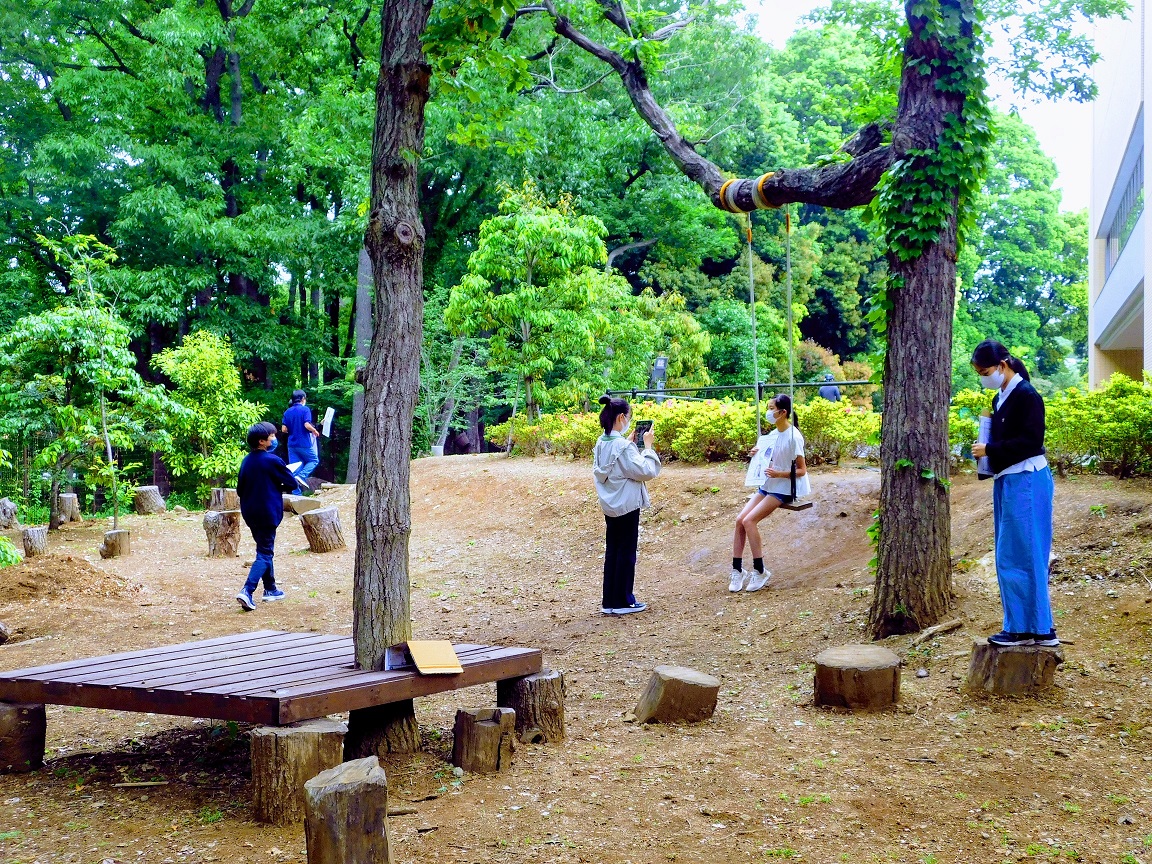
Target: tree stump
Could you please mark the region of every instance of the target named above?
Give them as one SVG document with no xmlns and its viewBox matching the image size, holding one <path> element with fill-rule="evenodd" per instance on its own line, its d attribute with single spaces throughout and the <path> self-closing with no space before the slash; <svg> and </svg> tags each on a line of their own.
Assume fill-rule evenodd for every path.
<svg viewBox="0 0 1152 864">
<path fill-rule="evenodd" d="M 1002 695 L 1030 695 L 1052 687 L 1057 667 L 1065 661 L 1061 647 L 1027 646 L 995 646 L 982 637 L 974 641 L 972 655 L 966 681 L 967 688 Z"/>
<path fill-rule="evenodd" d="M 392 864 L 387 824 L 387 777 L 375 755 L 343 763 L 323 772 L 304 783 L 305 805 L 305 832 L 308 864 Z"/>
<path fill-rule="evenodd" d="M 241 514 L 239 510 L 227 510 L 223 511 L 207 510 L 203 519 L 203 527 L 206 533 L 209 549 L 209 557 L 236 557 L 241 536 Z"/>
<path fill-rule="evenodd" d="M 371 756 L 383 756 L 393 753 L 412 753 L 420 751 L 421 741 L 419 726 L 415 718 L 413 700 L 402 700 L 398 702 L 349 711 L 348 732 L 345 739 L 345 754 L 347 758 L 359 758 Z"/>
<path fill-rule="evenodd" d="M 9 529 L 17 525 L 17 506 L 8 497 L 0 498 L 0 529 Z"/>
<path fill-rule="evenodd" d="M 889 706 L 899 700 L 901 660 L 896 654 L 881 646 L 853 644 L 826 649 L 815 658 L 814 704 L 848 708 L 873 710 Z"/>
<path fill-rule="evenodd" d="M 238 495 L 235 489 L 218 487 L 211 489 L 210 497 L 208 505 L 208 510 L 221 511 L 240 510 L 240 503 Z"/>
<path fill-rule="evenodd" d="M 315 553 L 322 553 L 347 548 L 339 520 L 338 512 L 336 507 L 325 507 L 300 515 L 300 519 L 310 546 L 310 550 Z"/>
<path fill-rule="evenodd" d="M 521 678 L 497 681 L 497 706 L 511 708 L 515 713 L 515 728 L 519 740 L 524 743 L 557 743 L 565 739 L 565 690 L 563 673 L 558 671 L 546 671 Z"/>
<path fill-rule="evenodd" d="M 0 645 L 7 643 L 13 635 L 10 627 L 2 622 L 0 622 Z"/>
<path fill-rule="evenodd" d="M 130 531 L 123 529 L 105 532 L 103 543 L 99 549 L 100 557 L 105 559 L 130 555 Z"/>
<path fill-rule="evenodd" d="M 44 704 L 30 703 L 10 703 L 0 702 L 0 773 L 26 773 L 40 769 L 43 764 L 46 734 L 46 717 Z"/>
<path fill-rule="evenodd" d="M 339 765 L 343 760 L 343 742 L 347 727 L 344 723 L 323 719 L 317 719 L 280 727 L 262 727 L 252 731 L 250 739 L 251 767 L 253 790 L 254 814 L 257 821 L 283 826 L 299 823 L 305 816 L 304 784 L 319 773 Z"/>
<path fill-rule="evenodd" d="M 74 493 L 63 493 L 58 496 L 58 505 L 61 523 L 79 522 L 83 521 L 78 500 L 78 496 Z"/>
<path fill-rule="evenodd" d="M 470 773 L 493 773 L 510 769 L 512 754 L 515 748 L 516 724 L 516 713 L 510 708 L 499 708 L 463 709 L 457 711 L 454 728 L 452 764 Z"/>
<path fill-rule="evenodd" d="M 134 511 L 140 515 L 148 515 L 166 512 L 166 505 L 156 485 L 135 487 L 134 496 Z"/>
<path fill-rule="evenodd" d="M 283 494 L 283 503 L 284 511 L 300 515 L 320 509 L 325 506 L 321 501 L 314 497 L 308 497 L 300 495 Z"/>
<path fill-rule="evenodd" d="M 46 554 L 47 550 L 47 542 L 48 526 L 25 527 L 22 532 L 22 538 L 24 551 L 26 557 L 31 557 Z"/>
<path fill-rule="evenodd" d="M 638 723 L 700 722 L 712 717 L 717 703 L 720 683 L 718 678 L 689 668 L 667 665 L 657 666 L 634 711 Z"/>
</svg>

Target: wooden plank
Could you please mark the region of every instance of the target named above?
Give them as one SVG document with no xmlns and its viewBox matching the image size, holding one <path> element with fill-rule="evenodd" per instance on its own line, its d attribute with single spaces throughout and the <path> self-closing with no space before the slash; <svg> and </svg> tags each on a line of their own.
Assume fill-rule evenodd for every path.
<svg viewBox="0 0 1152 864">
<path fill-rule="evenodd" d="M 298 646 L 306 645 L 314 634 L 276 633 L 263 639 L 234 644 L 215 646 L 203 651 L 183 651 L 178 654 L 163 654 L 152 657 L 133 658 L 123 662 L 107 662 L 98 667 L 69 670 L 51 677 L 79 681 L 97 681 L 108 675 L 114 676 L 123 673 L 131 677 L 145 674 L 150 670 L 189 666 L 241 656 L 250 656 L 253 651 L 279 651 L 296 650 Z"/>
<path fill-rule="evenodd" d="M 201 641 L 121 653 L 91 658 L 83 658 L 41 666 L 5 671 L 0 671 L 0 681 L 19 677 L 24 678 L 84 667 L 117 663 L 137 658 L 148 658 L 167 653 L 192 650 L 201 650 L 206 647 L 258 637 L 266 639 L 271 636 L 281 635 L 282 631 L 253 631 L 252 633 L 238 634 Z"/>
<path fill-rule="evenodd" d="M 476 685 L 534 674 L 542 670 L 542 652 L 538 649 L 510 649 L 518 653 L 490 663 L 479 663 L 469 666 L 461 675 L 431 676 L 409 676 L 397 682 L 372 683 L 363 681 L 355 686 L 334 685 L 329 689 L 298 695 L 283 695 L 280 699 L 280 724 L 287 724 L 330 714 L 420 697 Z"/>
<path fill-rule="evenodd" d="M 354 657 L 347 646 L 340 644 L 326 648 L 320 647 L 298 655 L 264 656 L 257 659 L 249 658 L 247 663 L 243 662 L 207 666 L 191 671 L 177 670 L 175 674 L 165 676 L 163 671 L 149 679 L 124 682 L 127 684 L 155 688 L 207 691 L 220 686 L 236 685 L 245 689 L 251 688 L 254 681 L 262 683 L 270 676 L 279 677 L 285 675 L 298 677 L 305 676 L 317 670 L 326 670 L 353 666 Z"/>
<path fill-rule="evenodd" d="M 257 682 L 240 683 L 212 688 L 211 692 L 226 693 L 236 695 L 266 694 L 288 688 L 294 691 L 324 682 L 336 680 L 346 680 L 355 676 L 368 676 L 372 680 L 376 680 L 376 676 L 405 676 L 418 674 L 415 669 L 392 670 L 361 670 L 354 666 L 354 658 L 350 656 L 347 663 L 322 669 L 316 669 L 313 674 L 305 672 L 261 679 Z M 462 645 L 457 654 L 463 664 L 470 662 L 488 661 L 492 652 L 502 650 L 488 646 L 468 646 L 466 651 Z"/>
<path fill-rule="evenodd" d="M 275 725 L 280 723 L 277 699 L 233 697 L 204 693 L 180 693 L 172 691 L 152 691 L 140 689 L 98 687 L 88 687 L 49 681 L 16 681 L 0 685 L 0 700 L 64 705 L 124 711 L 143 712 Z"/>
<path fill-rule="evenodd" d="M 188 657 L 170 664 L 153 664 L 125 669 L 108 669 L 95 674 L 54 676 L 54 680 L 64 680 L 88 684 L 161 686 L 162 679 L 194 681 L 200 673 L 232 672 L 262 668 L 262 664 L 271 664 L 294 658 L 301 658 L 323 652 L 350 650 L 346 638 L 333 636 L 325 640 L 311 639 L 287 640 L 275 643 L 274 649 L 264 646 L 257 646 L 251 650 L 229 651 L 209 655 L 202 658 Z"/>
</svg>

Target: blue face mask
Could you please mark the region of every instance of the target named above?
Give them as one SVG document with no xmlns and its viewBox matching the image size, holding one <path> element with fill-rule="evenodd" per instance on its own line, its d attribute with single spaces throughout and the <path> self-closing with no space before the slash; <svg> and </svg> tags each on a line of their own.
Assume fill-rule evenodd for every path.
<svg viewBox="0 0 1152 864">
<path fill-rule="evenodd" d="M 267 440 L 269 440 L 268 451 L 276 451 L 278 444 L 278 440 L 276 436 L 273 436 Z"/>
</svg>

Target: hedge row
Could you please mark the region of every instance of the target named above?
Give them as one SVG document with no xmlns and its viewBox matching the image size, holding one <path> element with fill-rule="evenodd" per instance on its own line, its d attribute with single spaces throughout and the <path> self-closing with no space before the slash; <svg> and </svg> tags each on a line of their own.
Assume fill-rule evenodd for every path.
<svg viewBox="0 0 1152 864">
<path fill-rule="evenodd" d="M 1057 471 L 1101 471 L 1121 477 L 1152 475 L 1152 376 L 1139 383 L 1117 373 L 1102 387 L 1090 392 L 1072 388 L 1047 399 L 1047 443 L 1049 461 Z M 633 418 L 654 419 L 655 445 L 662 457 L 695 463 L 742 459 L 755 442 L 755 410 L 753 404 L 735 401 L 682 401 L 670 399 L 661 404 L 646 401 L 633 406 Z M 844 456 L 875 459 L 881 415 L 843 401 L 836 403 L 815 399 L 797 407 L 801 427 L 810 463 L 837 462 Z M 515 450 L 526 455 L 554 454 L 587 459 L 601 432 L 596 413 L 559 413 L 546 415 L 531 423 L 522 418 L 488 428 L 489 440 L 504 446 L 511 426 Z M 981 410 L 991 407 L 992 392 L 964 390 L 954 398 L 949 415 L 949 440 L 957 462 L 968 460 Z"/>
</svg>

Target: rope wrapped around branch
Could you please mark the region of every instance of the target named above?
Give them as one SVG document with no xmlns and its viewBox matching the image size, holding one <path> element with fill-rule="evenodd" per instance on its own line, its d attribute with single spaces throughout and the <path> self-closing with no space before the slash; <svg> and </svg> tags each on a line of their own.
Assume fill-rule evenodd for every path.
<svg viewBox="0 0 1152 864">
<path fill-rule="evenodd" d="M 719 204 L 721 208 L 733 213 L 749 213 L 755 210 L 768 209 L 776 209 L 780 206 L 769 203 L 765 195 L 763 186 L 766 181 L 774 176 L 775 172 L 767 172 L 754 180 L 750 179 L 732 179 L 725 181 L 718 194 Z"/>
</svg>

